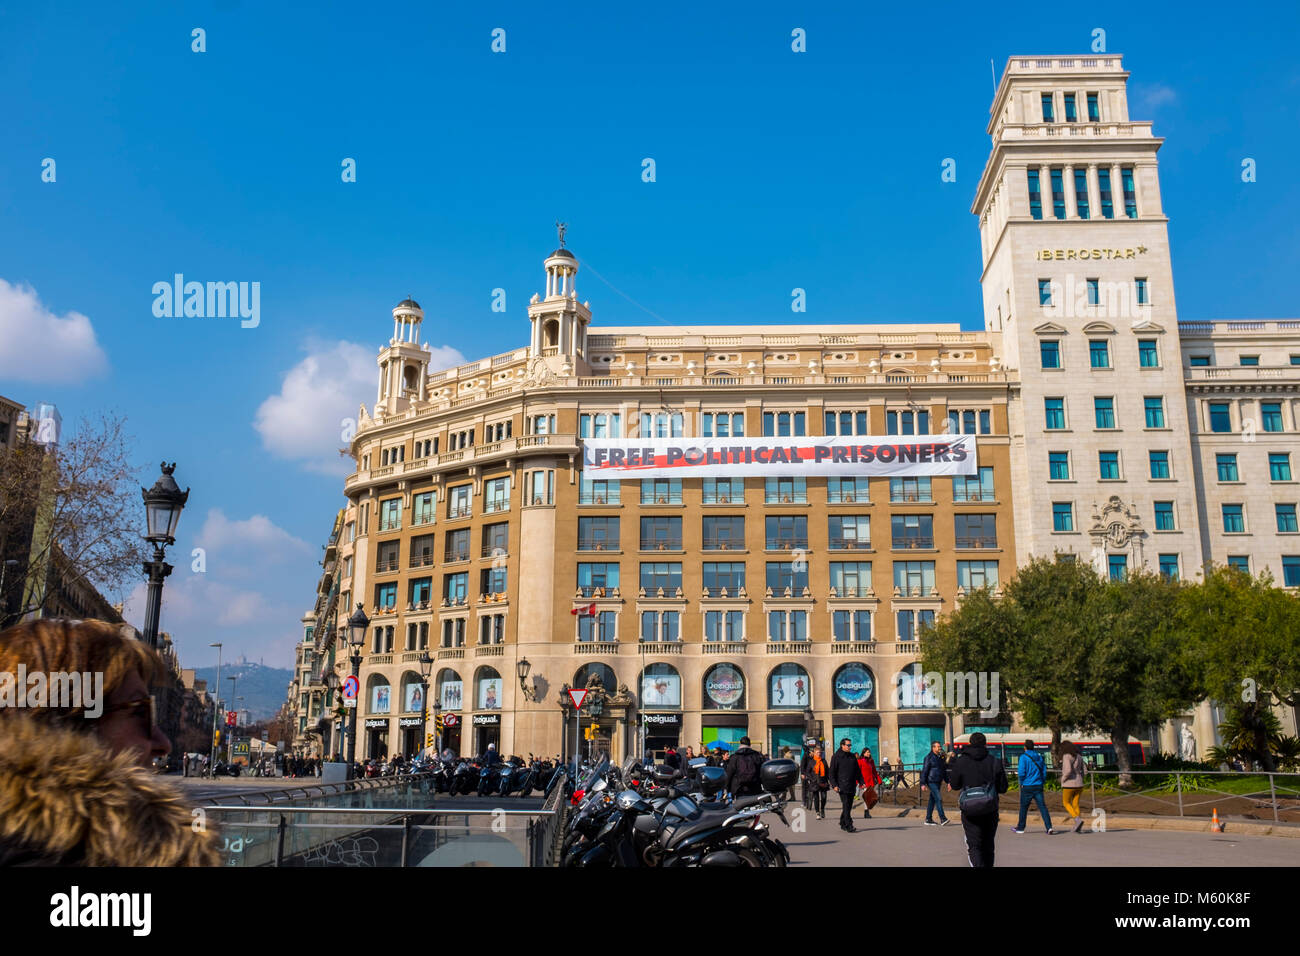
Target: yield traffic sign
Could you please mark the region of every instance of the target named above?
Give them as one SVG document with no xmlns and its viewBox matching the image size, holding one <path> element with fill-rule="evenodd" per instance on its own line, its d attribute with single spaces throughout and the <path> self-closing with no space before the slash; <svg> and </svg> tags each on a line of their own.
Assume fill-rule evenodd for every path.
<svg viewBox="0 0 1300 956">
<path fill-rule="evenodd" d="M 587 689 L 570 689 L 568 693 L 572 700 L 576 711 L 580 710 L 588 693 Z"/>
</svg>

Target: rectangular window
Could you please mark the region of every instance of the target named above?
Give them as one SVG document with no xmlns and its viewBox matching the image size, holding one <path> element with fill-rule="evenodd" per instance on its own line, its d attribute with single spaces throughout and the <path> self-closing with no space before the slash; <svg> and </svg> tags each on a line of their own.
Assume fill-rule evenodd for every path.
<svg viewBox="0 0 1300 956">
<path fill-rule="evenodd" d="M 744 504 L 744 480 L 740 478 L 703 478 L 702 483 L 702 503 L 707 504 Z"/>
<path fill-rule="evenodd" d="M 1156 501 L 1154 505 L 1155 513 L 1155 530 L 1160 531 L 1175 531 L 1174 505 L 1173 501 Z"/>
<path fill-rule="evenodd" d="M 724 413 L 703 413 L 701 417 L 702 421 L 702 437 L 744 437 L 744 413 Z"/>
<path fill-rule="evenodd" d="M 584 551 L 601 550 L 617 551 L 620 547 L 620 523 L 618 517 L 578 517 L 578 550 Z"/>
<path fill-rule="evenodd" d="M 1221 453 L 1215 454 L 1218 482 L 1235 482 L 1240 480 L 1236 454 Z"/>
<path fill-rule="evenodd" d="M 1049 93 L 1042 93 L 1040 99 L 1042 111 L 1043 123 L 1049 123 L 1054 122 L 1053 98 L 1053 94 Z"/>
<path fill-rule="evenodd" d="M 580 427 L 579 436 L 583 438 L 617 438 L 622 437 L 621 424 L 621 417 L 619 413 L 611 413 L 602 412 L 598 413 L 581 414 L 579 420 Z"/>
<path fill-rule="evenodd" d="M 600 479 L 583 479 L 580 486 L 579 499 L 579 504 L 586 505 L 592 505 L 619 504 L 621 483 L 616 480 Z"/>
<path fill-rule="evenodd" d="M 867 413 L 863 411 L 831 411 L 824 411 L 824 434 L 828 436 L 840 436 L 863 435 L 868 434 L 867 421 Z"/>
<path fill-rule="evenodd" d="M 894 514 L 891 519 L 892 545 L 893 549 L 928 549 L 934 547 L 933 526 L 933 515 Z"/>
<path fill-rule="evenodd" d="M 1061 368 L 1060 359 L 1059 342 L 1054 340 L 1045 340 L 1040 342 L 1041 367 L 1044 369 L 1057 369 Z"/>
<path fill-rule="evenodd" d="M 377 562 L 376 569 L 377 573 L 381 573 L 398 570 L 401 545 L 399 541 L 380 542 L 377 551 Z"/>
<path fill-rule="evenodd" d="M 765 518 L 765 549 L 770 550 L 781 550 L 804 549 L 808 548 L 807 523 L 807 516 L 770 515 Z"/>
<path fill-rule="evenodd" d="M 1245 533 L 1243 505 L 1239 504 L 1223 504 L 1222 509 L 1223 527 L 1224 533 Z"/>
<path fill-rule="evenodd" d="M 1109 344 L 1107 340 L 1089 340 L 1090 367 L 1096 369 L 1110 368 L 1109 353 Z M 1090 291 L 1090 304 L 1096 304 L 1091 299 Z"/>
<path fill-rule="evenodd" d="M 1259 364 L 1259 355 L 1239 355 L 1239 365 L 1245 367 L 1257 367 Z"/>
<path fill-rule="evenodd" d="M 683 436 L 684 418 L 682 413 L 641 413 L 641 432 L 639 437 L 652 437 L 659 438 Z"/>
<path fill-rule="evenodd" d="M 412 525 L 417 526 L 435 522 L 436 506 L 435 492 L 430 491 L 413 495 Z"/>
<path fill-rule="evenodd" d="M 869 488 L 868 479 L 864 477 L 848 478 L 829 477 L 827 481 L 828 494 L 828 503 L 836 504 L 847 503 L 869 503 Z"/>
<path fill-rule="evenodd" d="M 675 594 L 676 590 L 681 587 L 682 577 L 682 564 L 678 562 L 642 562 L 640 566 L 639 586 L 645 589 L 648 594 L 657 594 L 658 588 L 663 588 L 666 595 Z"/>
<path fill-rule="evenodd" d="M 706 611 L 705 616 L 705 640 L 710 642 L 727 641 L 744 641 L 744 612 L 737 610 L 731 611 Z"/>
<path fill-rule="evenodd" d="M 434 552 L 436 544 L 434 533 L 412 537 L 410 545 L 410 567 L 415 568 L 429 566 L 434 563 Z"/>
<path fill-rule="evenodd" d="M 1249 556 L 1241 555 L 1233 556 L 1231 555 L 1227 557 L 1227 565 L 1246 574 L 1250 574 L 1249 560 Z"/>
<path fill-rule="evenodd" d="M 778 477 L 765 479 L 765 503 L 772 504 L 800 504 L 807 503 L 806 479 L 802 477 Z"/>
<path fill-rule="evenodd" d="M 1210 356 L 1206 355 L 1191 355 L 1189 358 L 1189 367 L 1208 367 L 1211 365 Z"/>
<path fill-rule="evenodd" d="M 992 590 L 998 586 L 998 561 L 957 561 L 958 584 L 959 588 L 968 591 L 987 588 Z"/>
<path fill-rule="evenodd" d="M 401 526 L 402 498 L 398 497 L 381 502 L 379 531 L 399 530 Z"/>
<path fill-rule="evenodd" d="M 1049 480 L 1068 480 L 1070 476 L 1069 469 L 1069 453 L 1064 451 L 1058 452 L 1049 452 Z"/>
<path fill-rule="evenodd" d="M 772 590 L 774 596 L 782 596 L 787 588 L 791 591 L 791 596 L 800 596 L 804 590 L 808 588 L 808 579 L 807 562 L 798 562 L 785 561 L 781 562 L 767 562 L 766 567 L 766 586 Z M 803 570 L 795 570 L 796 567 Z"/>
<path fill-rule="evenodd" d="M 1070 532 L 1074 531 L 1073 522 L 1073 507 L 1071 502 L 1054 502 L 1053 507 L 1053 530 L 1059 532 Z"/>
<path fill-rule="evenodd" d="M 1054 218 L 1058 220 L 1065 220 L 1065 198 L 1063 178 L 1063 169 L 1054 166 L 1050 171 L 1050 183 Z"/>
<path fill-rule="evenodd" d="M 1163 480 L 1171 477 L 1168 451 L 1153 451 L 1149 452 L 1150 477 L 1154 480 Z"/>
<path fill-rule="evenodd" d="M 953 481 L 953 501 L 958 502 L 990 502 L 995 500 L 992 466 L 980 466 L 976 476 L 954 476 Z"/>
<path fill-rule="evenodd" d="M 1119 451 L 1101 451 L 1099 455 L 1099 477 L 1103 480 L 1116 480 L 1120 479 L 1119 462 Z"/>
<path fill-rule="evenodd" d="M 1100 304 L 1099 291 L 1099 279 L 1095 278 L 1086 278 L 1087 296 L 1087 304 L 1091 306 L 1096 306 Z"/>
<path fill-rule="evenodd" d="M 1137 209 L 1134 179 L 1134 171 L 1132 167 L 1123 167 L 1121 171 L 1123 196 L 1126 218 L 1137 219 Z"/>
<path fill-rule="evenodd" d="M 1269 453 L 1270 481 L 1292 481 L 1292 475 L 1289 457 L 1289 453 Z"/>
<path fill-rule="evenodd" d="M 1144 339 L 1139 341 L 1139 363 L 1141 368 L 1153 368 L 1159 366 L 1159 361 L 1157 341 L 1153 339 Z"/>
<path fill-rule="evenodd" d="M 443 597 L 448 605 L 463 605 L 467 602 L 468 575 L 467 571 L 454 574 L 444 575 L 444 586 Z"/>
<path fill-rule="evenodd" d="M 1122 581 L 1126 578 L 1127 570 L 1127 555 L 1119 554 L 1112 554 L 1108 556 L 1108 569 L 1110 581 Z"/>
<path fill-rule="evenodd" d="M 663 517 L 641 517 L 640 522 L 640 550 L 682 550 L 682 517 Z"/>
<path fill-rule="evenodd" d="M 1045 428 L 1049 430 L 1061 430 L 1065 428 L 1064 398 L 1045 398 Z"/>
<path fill-rule="evenodd" d="M 932 485 L 930 476 L 916 477 L 890 478 L 890 502 L 932 502 Z"/>
<path fill-rule="evenodd" d="M 1096 92 L 1087 92 L 1086 97 L 1088 122 L 1100 122 L 1099 107 L 1099 94 Z"/>
<path fill-rule="evenodd" d="M 1040 306 L 1051 306 L 1053 302 L 1052 283 L 1050 279 L 1038 279 L 1038 286 Z"/>
<path fill-rule="evenodd" d="M 615 563 L 579 563 L 577 567 L 577 585 L 584 597 L 602 596 L 607 592 L 619 587 L 619 565 Z"/>
<path fill-rule="evenodd" d="M 1149 299 L 1148 282 L 1146 278 L 1135 278 L 1136 294 L 1136 301 L 1138 305 L 1150 305 Z"/>
<path fill-rule="evenodd" d="M 1034 220 L 1042 220 L 1042 202 L 1039 170 L 1035 168 L 1027 169 L 1029 199 L 1031 215 Z"/>
<path fill-rule="evenodd" d="M 471 490 L 471 485 L 462 485 L 450 489 L 448 501 L 449 505 L 448 518 L 455 519 L 469 517 L 471 512 L 470 498 Z"/>
<path fill-rule="evenodd" d="M 702 550 L 710 551 L 723 550 L 745 550 L 745 520 L 743 516 L 707 516 L 702 519 Z"/>
<path fill-rule="evenodd" d="M 506 476 L 485 480 L 484 485 L 484 514 L 490 514 L 508 510 L 510 501 L 510 478 Z"/>
<path fill-rule="evenodd" d="M 388 583 L 376 586 L 376 606 L 380 608 L 392 608 L 396 606 L 397 587 L 397 583 Z"/>
<path fill-rule="evenodd" d="M 1278 533 L 1294 533 L 1300 529 L 1297 525 L 1297 515 L 1296 504 L 1276 504 L 1275 509 L 1277 528 Z"/>
<path fill-rule="evenodd" d="M 929 413 L 924 411 L 918 412 L 906 411 L 902 412 L 888 411 L 886 415 L 887 433 L 891 435 L 922 435 L 929 434 Z"/>
<path fill-rule="evenodd" d="M 1146 396 L 1144 400 L 1145 423 L 1147 428 L 1165 428 L 1165 423 L 1163 401 L 1162 397 L 1156 396 Z"/>
<path fill-rule="evenodd" d="M 578 615 L 578 641 L 583 642 L 595 642 L 612 643 L 617 642 L 617 622 L 616 611 L 600 611 L 595 615 Z"/>
<path fill-rule="evenodd" d="M 504 567 L 481 569 L 480 576 L 480 595 L 494 595 L 503 594 L 507 592 L 508 569 Z"/>
<path fill-rule="evenodd" d="M 1114 401 L 1112 397 L 1096 397 L 1094 401 L 1095 415 L 1095 427 L 1099 429 L 1116 429 L 1114 410 Z"/>
<path fill-rule="evenodd" d="M 702 585 L 709 597 L 723 597 L 723 589 L 727 592 L 725 596 L 736 596 L 746 585 L 746 565 L 740 562 L 703 562 L 702 567 Z"/>
<path fill-rule="evenodd" d="M 872 589 L 871 562 L 830 562 L 830 585 L 837 597 L 868 597 Z"/>
<path fill-rule="evenodd" d="M 1231 421 L 1228 402 L 1209 402 L 1210 431 L 1214 433 L 1227 433 L 1231 431 Z"/>
<path fill-rule="evenodd" d="M 1098 172 L 1099 195 L 1102 214 L 1105 219 L 1114 219 L 1114 206 L 1110 170 L 1105 167 L 1099 167 Z"/>
<path fill-rule="evenodd" d="M 920 632 L 933 625 L 934 621 L 934 610 L 904 610 L 898 611 L 896 616 L 897 626 L 896 638 L 899 642 L 910 642 L 918 639 Z"/>
<path fill-rule="evenodd" d="M 935 581 L 935 563 L 931 561 L 895 561 L 894 566 L 894 584 L 902 596 L 921 597 L 928 596 L 933 592 Z"/>
<path fill-rule="evenodd" d="M 1179 577 L 1179 556 L 1176 554 L 1159 554 L 1159 573 L 1163 579 L 1176 581 Z"/>
<path fill-rule="evenodd" d="M 460 530 L 448 531 L 445 537 L 445 547 L 444 562 L 450 562 L 465 561 L 469 559 L 470 553 L 470 528 L 465 528 Z"/>
<path fill-rule="evenodd" d="M 954 516 L 955 538 L 955 547 L 960 548 L 991 549 L 998 547 L 996 524 L 996 516 L 992 514 L 958 514 Z"/>
<path fill-rule="evenodd" d="M 641 479 L 641 504 L 665 504 L 678 505 L 682 504 L 682 479 L 670 479 L 657 478 L 653 479 Z"/>
<path fill-rule="evenodd" d="M 508 546 L 509 526 L 508 522 L 500 522 L 484 526 L 482 530 L 482 541 L 481 556 L 486 557 L 498 557 L 508 554 Z"/>
<path fill-rule="evenodd" d="M 866 515 L 833 515 L 828 518 L 828 550 L 865 550 L 870 548 L 870 518 Z"/>
<path fill-rule="evenodd" d="M 1076 167 L 1074 171 L 1074 183 L 1076 195 L 1076 205 L 1078 217 L 1084 220 L 1090 219 L 1089 194 L 1086 167 Z"/>
<path fill-rule="evenodd" d="M 1291 354 L 1289 357 L 1290 365 L 1293 366 L 1300 366 L 1300 354 Z"/>
<path fill-rule="evenodd" d="M 1300 587 L 1300 556 L 1284 556 L 1282 559 L 1283 575 L 1283 585 L 1286 587 Z"/>
<path fill-rule="evenodd" d="M 1074 93 L 1068 92 L 1064 94 L 1065 121 L 1072 123 L 1077 121 L 1076 98 Z"/>
<path fill-rule="evenodd" d="M 780 437 L 801 436 L 805 435 L 805 412 L 763 412 L 763 433 L 765 437 Z"/>
<path fill-rule="evenodd" d="M 1281 432 L 1283 428 L 1282 409 L 1281 403 L 1273 402 L 1261 402 L 1262 430 L 1266 432 Z"/>
</svg>

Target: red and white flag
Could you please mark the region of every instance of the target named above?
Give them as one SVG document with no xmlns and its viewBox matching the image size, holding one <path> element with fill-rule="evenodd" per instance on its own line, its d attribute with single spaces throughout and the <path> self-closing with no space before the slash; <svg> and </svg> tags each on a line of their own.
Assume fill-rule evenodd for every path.
<svg viewBox="0 0 1300 956">
<path fill-rule="evenodd" d="M 581 616 L 595 616 L 596 612 L 596 605 L 594 602 L 586 606 L 572 609 L 570 614 Z"/>
</svg>

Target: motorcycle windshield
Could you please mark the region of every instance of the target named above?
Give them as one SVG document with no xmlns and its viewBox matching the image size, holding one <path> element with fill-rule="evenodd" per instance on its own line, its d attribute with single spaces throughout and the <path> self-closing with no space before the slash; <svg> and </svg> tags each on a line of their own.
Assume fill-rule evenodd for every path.
<svg viewBox="0 0 1300 956">
<path fill-rule="evenodd" d="M 597 780 L 602 779 L 608 771 L 609 767 L 609 760 L 606 758 L 595 766 L 584 779 L 582 784 L 578 789 L 590 791 Z"/>
</svg>

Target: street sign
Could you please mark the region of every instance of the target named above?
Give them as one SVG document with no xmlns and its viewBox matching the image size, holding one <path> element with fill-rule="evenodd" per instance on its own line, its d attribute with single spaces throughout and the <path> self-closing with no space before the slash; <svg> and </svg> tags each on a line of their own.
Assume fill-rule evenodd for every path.
<svg viewBox="0 0 1300 956">
<path fill-rule="evenodd" d="M 346 708 L 354 708 L 358 705 L 355 697 L 350 698 L 345 698 L 342 705 Z"/>
<path fill-rule="evenodd" d="M 343 697 L 353 699 L 357 697 L 359 689 L 359 679 L 355 676 L 348 676 L 343 683 Z"/>
<path fill-rule="evenodd" d="M 261 733 L 261 739 L 264 743 L 268 742 L 269 738 L 269 732 L 264 729 Z"/>
<path fill-rule="evenodd" d="M 226 725 L 229 727 L 235 727 L 237 724 L 237 715 L 235 711 L 228 711 L 226 714 Z"/>
<path fill-rule="evenodd" d="M 448 714 L 443 717 L 444 725 L 449 727 L 457 725 L 458 717 L 454 714 Z"/>
<path fill-rule="evenodd" d="M 587 689 L 570 689 L 568 693 L 572 700 L 576 711 L 580 710 L 588 693 Z"/>
</svg>

